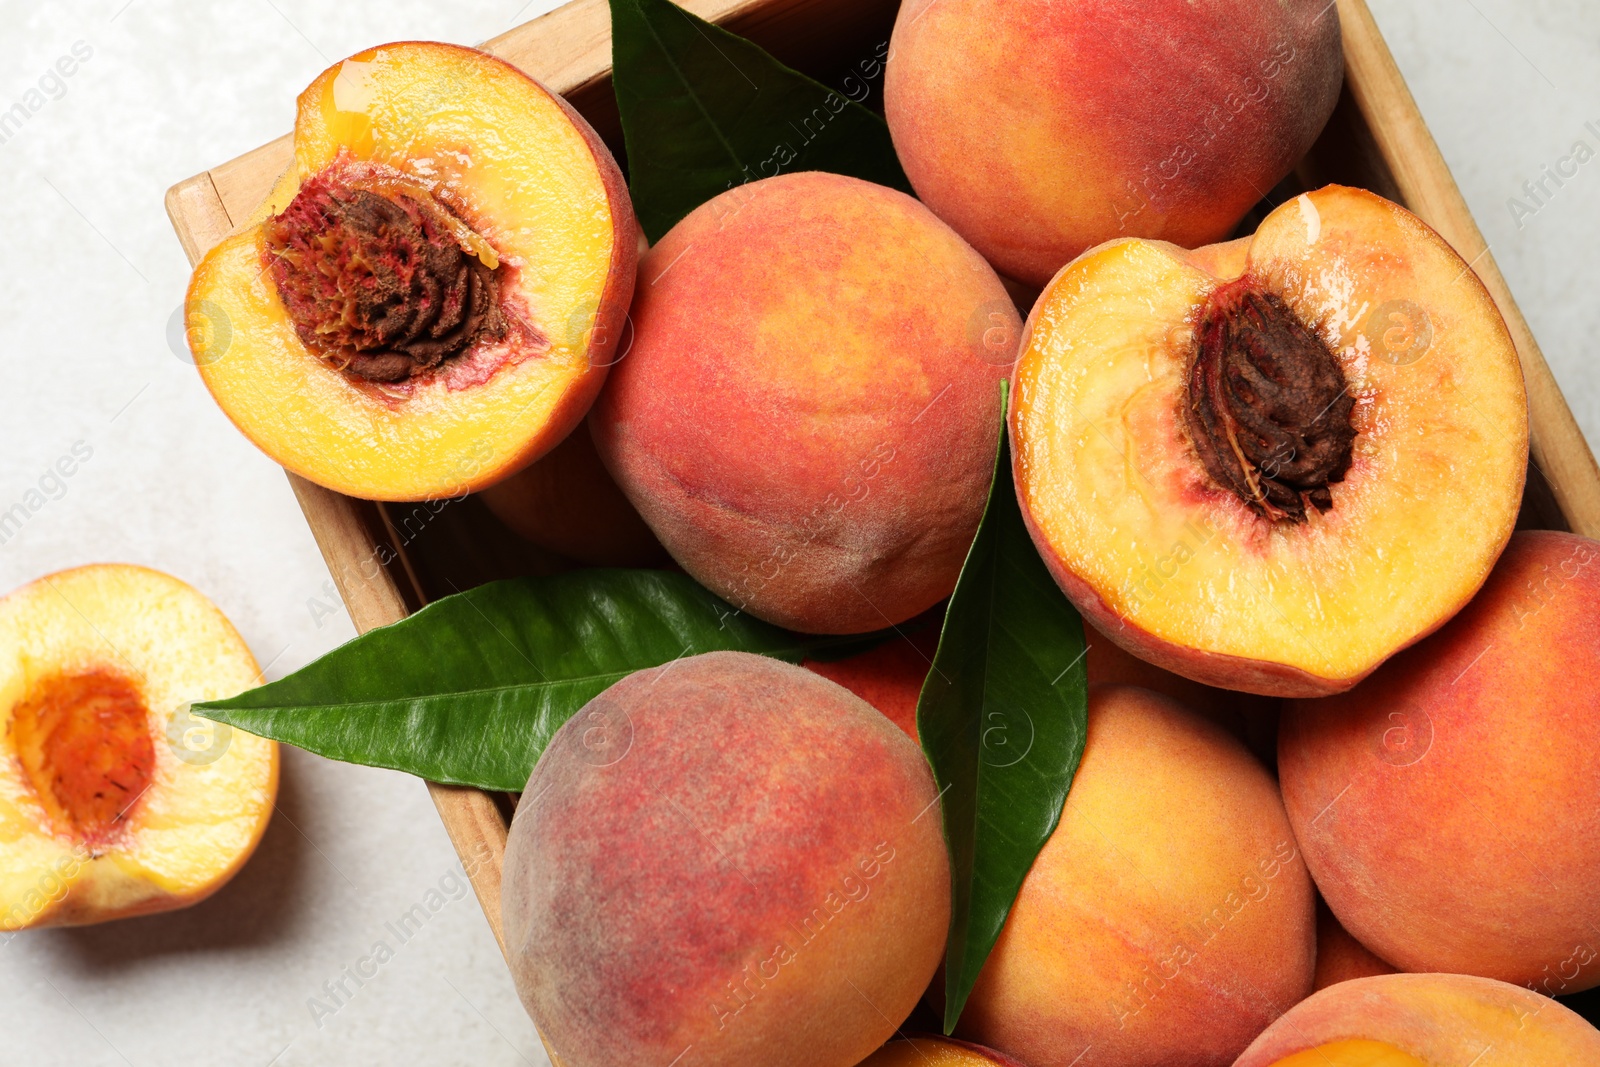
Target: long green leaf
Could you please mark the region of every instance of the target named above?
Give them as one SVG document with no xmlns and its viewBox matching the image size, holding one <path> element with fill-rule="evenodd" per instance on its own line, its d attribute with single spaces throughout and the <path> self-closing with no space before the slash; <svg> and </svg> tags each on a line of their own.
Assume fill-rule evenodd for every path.
<svg viewBox="0 0 1600 1067">
<path fill-rule="evenodd" d="M 820 638 L 797 635 L 742 614 L 684 575 L 659 571 L 601 569 L 497 582 L 439 600 L 401 622 L 366 633 L 286 678 L 228 699 L 196 705 L 196 713 L 258 735 L 288 743 L 334 759 L 405 771 L 431 781 L 507 791 L 521 791 L 550 736 L 578 709 L 614 682 L 633 672 L 689 655 L 721 650 L 747 651 L 796 662 L 868 647 L 881 637 Z"/>
<path fill-rule="evenodd" d="M 1029 536 L 1016 499 L 1004 424 L 988 506 L 950 602 L 938 649 L 918 706 L 919 733 L 941 790 L 945 830 L 951 858 L 953 902 L 945 969 L 945 1029 L 951 1033 L 1032 863 L 1057 824 L 1083 750 L 1087 720 L 1085 644 L 1081 618 L 1052 579 Z"/>
<path fill-rule="evenodd" d="M 687 12 L 667 0 L 611 0 L 614 84 L 625 139 L 634 211 L 652 243 L 693 209 L 739 183 L 796 171 L 821 170 L 849 175 L 910 192 L 883 118 L 848 97 L 785 66 L 756 45 Z M 881 63 L 882 55 L 859 57 L 862 64 Z"/>
</svg>

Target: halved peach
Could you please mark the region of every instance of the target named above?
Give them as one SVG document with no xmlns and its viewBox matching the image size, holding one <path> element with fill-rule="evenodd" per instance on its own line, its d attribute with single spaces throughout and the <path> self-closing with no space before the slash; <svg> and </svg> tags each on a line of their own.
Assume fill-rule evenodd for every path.
<svg viewBox="0 0 1600 1067">
<path fill-rule="evenodd" d="M 1331 986 L 1301 1002 L 1266 1029 L 1238 1059 L 1233 1067 L 1488 1067 L 1493 1064 L 1521 1067 L 1591 1067 L 1600 1061 L 1600 1032 L 1569 1008 L 1522 987 L 1489 979 L 1450 974 L 1393 974 L 1353 979 Z"/>
<path fill-rule="evenodd" d="M 196 269 L 187 296 L 186 323 L 197 366 L 217 402 L 246 436 L 287 469 L 342 493 L 383 500 L 443 499 L 490 485 L 549 451 L 581 420 L 607 374 L 631 297 L 638 251 L 637 228 L 622 177 L 603 142 L 572 108 L 515 67 L 473 49 L 411 41 L 367 50 L 325 71 L 299 96 L 294 163 L 251 223 L 215 247 Z"/>
<path fill-rule="evenodd" d="M 1202 683 L 1269 695 L 1318 695 L 1347 690 L 1391 655 L 1440 626 L 1478 590 L 1510 536 L 1520 503 L 1528 446 L 1526 398 L 1516 351 L 1493 302 L 1471 270 L 1437 234 L 1404 209 L 1364 190 L 1332 187 L 1297 197 L 1271 213 L 1248 244 L 1192 253 L 1153 241 L 1123 240 L 1096 247 L 1061 270 L 1034 307 L 1016 373 L 1012 433 L 1017 491 L 1032 536 L 1060 586 L 1099 630 L 1144 660 Z M 1221 278 L 1206 267 L 1242 273 Z"/>
<path fill-rule="evenodd" d="M 205 898 L 225 884 L 253 852 L 274 809 L 279 763 L 277 744 L 190 715 L 189 703 L 232 695 L 259 682 L 259 668 L 244 641 L 220 611 L 190 586 L 159 572 L 131 565 L 93 565 L 41 578 L 0 601 L 0 930 L 83 924 L 183 907 Z"/>
</svg>

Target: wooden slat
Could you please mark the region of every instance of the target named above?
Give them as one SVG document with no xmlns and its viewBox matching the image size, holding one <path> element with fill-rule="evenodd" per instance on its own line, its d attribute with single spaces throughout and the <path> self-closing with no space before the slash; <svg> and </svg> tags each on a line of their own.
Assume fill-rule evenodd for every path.
<svg viewBox="0 0 1600 1067">
<path fill-rule="evenodd" d="M 1533 461 L 1549 485 L 1572 531 L 1600 539 L 1600 469 L 1533 335 L 1493 257 L 1364 0 L 1339 0 L 1348 80 L 1353 97 L 1372 132 L 1408 207 L 1437 231 L 1469 262 L 1501 310 L 1519 353 L 1528 390 Z"/>
</svg>

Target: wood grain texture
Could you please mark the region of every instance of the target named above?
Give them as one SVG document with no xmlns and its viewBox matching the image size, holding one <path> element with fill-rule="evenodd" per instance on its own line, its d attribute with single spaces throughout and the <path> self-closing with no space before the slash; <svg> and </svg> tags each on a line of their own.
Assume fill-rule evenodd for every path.
<svg viewBox="0 0 1600 1067">
<path fill-rule="evenodd" d="M 1529 480 L 1553 496 L 1571 530 L 1600 538 L 1600 471 L 1405 84 L 1363 0 L 1337 0 L 1344 33 L 1347 82 L 1344 98 L 1328 131 L 1297 173 L 1309 188 L 1330 180 L 1353 181 L 1405 203 L 1470 260 L 1507 320 L 1523 362 L 1532 413 L 1534 462 L 1542 475 Z M 464 574 L 419 557 L 430 549 L 399 536 L 389 514 L 378 505 L 346 498 L 292 476 L 290 482 L 359 631 L 396 621 Z M 897 0 L 681 0 L 683 7 L 755 40 L 790 64 L 822 77 L 868 55 L 893 18 Z M 610 37 L 608 0 L 578 0 L 488 42 L 484 47 L 571 99 L 619 152 L 614 103 L 609 92 Z M 191 263 L 196 261 L 259 205 L 293 157 L 287 136 L 176 185 L 167 195 L 167 210 Z M 507 818 L 494 797 L 475 790 L 429 785 L 431 795 L 498 940 L 501 936 L 499 903 Z M 446 512 L 427 536 L 446 544 L 453 559 L 488 518 L 468 507 Z M 506 576 L 505 546 L 484 551 L 473 576 Z"/>
</svg>

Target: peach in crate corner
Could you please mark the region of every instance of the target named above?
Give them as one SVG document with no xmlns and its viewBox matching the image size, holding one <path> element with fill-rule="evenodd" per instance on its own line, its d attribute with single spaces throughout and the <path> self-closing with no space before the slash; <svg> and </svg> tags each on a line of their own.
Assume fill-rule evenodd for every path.
<svg viewBox="0 0 1600 1067">
<path fill-rule="evenodd" d="M 294 162 L 248 224 L 211 249 L 193 273 L 185 313 L 197 367 L 218 404 L 246 437 L 288 470 L 338 492 L 374 500 L 442 500 L 491 485 L 547 453 L 581 421 L 605 378 L 634 285 L 638 235 L 627 190 L 609 150 L 571 105 L 510 65 L 473 49 L 412 41 L 368 50 L 324 71 L 298 98 Z M 441 91 L 476 100 L 475 115 L 437 106 Z"/>
</svg>

